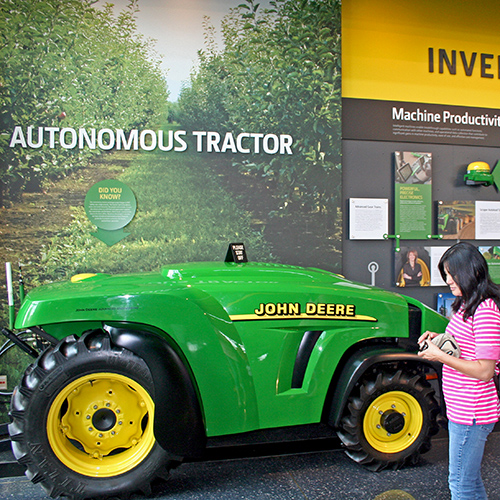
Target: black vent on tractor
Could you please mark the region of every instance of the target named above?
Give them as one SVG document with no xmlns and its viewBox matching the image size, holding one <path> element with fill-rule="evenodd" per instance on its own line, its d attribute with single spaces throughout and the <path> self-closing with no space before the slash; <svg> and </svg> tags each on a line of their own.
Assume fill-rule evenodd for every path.
<svg viewBox="0 0 500 500">
<path fill-rule="evenodd" d="M 421 334 L 422 312 L 417 306 L 408 303 L 409 319 L 409 340 L 416 343 Z"/>
<path fill-rule="evenodd" d="M 307 366 L 314 347 L 323 331 L 306 331 L 300 344 L 295 362 L 292 379 L 292 388 L 301 388 L 302 386 Z"/>
</svg>

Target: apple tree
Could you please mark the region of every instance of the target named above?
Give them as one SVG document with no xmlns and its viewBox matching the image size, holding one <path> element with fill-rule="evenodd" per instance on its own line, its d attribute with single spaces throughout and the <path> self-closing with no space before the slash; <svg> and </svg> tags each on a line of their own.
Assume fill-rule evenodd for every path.
<svg viewBox="0 0 500 500">
<path fill-rule="evenodd" d="M 40 127 L 103 128 L 120 128 L 126 131 L 158 122 L 166 107 L 168 92 L 153 43 L 137 33 L 134 15 L 138 8 L 135 0 L 115 18 L 110 4 L 102 10 L 95 9 L 93 0 L 5 0 L 0 3 L 0 182 L 3 194 L 12 198 L 18 196 L 25 189 L 38 187 L 45 179 L 56 176 L 83 165 L 99 151 L 73 148 L 49 147 L 38 134 Z M 24 130 L 33 126 L 33 142 L 38 146 L 29 148 L 8 146 L 15 126 L 20 126 Z"/>
</svg>

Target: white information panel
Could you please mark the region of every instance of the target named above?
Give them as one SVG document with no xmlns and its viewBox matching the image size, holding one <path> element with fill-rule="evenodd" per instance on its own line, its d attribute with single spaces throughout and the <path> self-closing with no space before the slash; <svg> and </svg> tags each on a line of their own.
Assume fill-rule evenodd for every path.
<svg viewBox="0 0 500 500">
<path fill-rule="evenodd" d="M 475 223 L 475 238 L 478 239 L 495 240 L 500 239 L 500 201 L 475 201 L 476 209 L 475 214 L 476 218 Z"/>
<path fill-rule="evenodd" d="M 449 247 L 429 247 L 430 262 L 431 266 L 430 272 L 431 276 L 430 286 L 446 286 L 446 282 L 443 280 L 439 271 L 438 264 L 441 258 L 444 253 Z"/>
<path fill-rule="evenodd" d="M 389 211 L 389 199 L 355 198 L 349 199 L 349 239 L 356 240 L 380 240 L 384 239 L 384 235 L 388 233 Z"/>
</svg>

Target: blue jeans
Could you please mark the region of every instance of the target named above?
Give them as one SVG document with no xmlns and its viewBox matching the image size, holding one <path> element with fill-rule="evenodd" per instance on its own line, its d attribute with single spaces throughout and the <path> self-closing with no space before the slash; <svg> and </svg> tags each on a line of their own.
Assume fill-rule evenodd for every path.
<svg viewBox="0 0 500 500">
<path fill-rule="evenodd" d="M 486 491 L 481 476 L 481 463 L 487 438 L 493 429 L 495 424 L 478 425 L 475 422 L 471 425 L 456 424 L 452 422 L 448 422 L 449 437 L 449 486 L 453 500 L 487 500 Z"/>
</svg>

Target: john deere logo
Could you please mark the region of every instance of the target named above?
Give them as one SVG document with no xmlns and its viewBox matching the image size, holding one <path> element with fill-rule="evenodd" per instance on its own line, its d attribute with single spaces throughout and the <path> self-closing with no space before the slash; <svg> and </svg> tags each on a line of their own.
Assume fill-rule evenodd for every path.
<svg viewBox="0 0 500 500">
<path fill-rule="evenodd" d="M 343 320 L 377 321 L 377 319 L 370 316 L 356 314 L 356 308 L 354 304 L 329 303 L 318 303 L 308 302 L 303 306 L 297 302 L 269 302 L 265 303 L 260 303 L 258 307 L 254 309 L 253 314 L 248 314 L 230 315 L 232 321 L 252 320 L 275 319 L 320 319 Z"/>
</svg>

